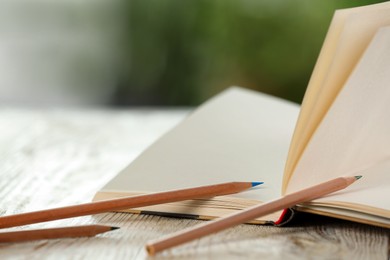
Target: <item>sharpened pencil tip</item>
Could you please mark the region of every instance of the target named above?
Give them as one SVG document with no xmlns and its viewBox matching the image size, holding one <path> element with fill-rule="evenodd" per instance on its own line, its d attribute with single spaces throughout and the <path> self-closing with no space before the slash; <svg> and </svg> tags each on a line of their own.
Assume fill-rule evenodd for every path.
<svg viewBox="0 0 390 260">
<path fill-rule="evenodd" d="M 111 230 L 116 230 L 121 228 L 119 227 L 117 227 L 113 226 L 112 225 Z"/>
<path fill-rule="evenodd" d="M 252 187 L 254 187 L 262 184 L 265 182 L 252 182 Z"/>
<path fill-rule="evenodd" d="M 358 179 L 362 178 L 362 175 L 357 175 L 359 176 L 354 176 L 356 180 L 360 180 Z"/>
</svg>

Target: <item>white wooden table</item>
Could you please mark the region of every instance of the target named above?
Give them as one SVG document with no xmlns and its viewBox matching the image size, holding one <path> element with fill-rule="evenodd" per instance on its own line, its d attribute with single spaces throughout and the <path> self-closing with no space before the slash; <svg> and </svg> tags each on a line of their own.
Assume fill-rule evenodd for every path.
<svg viewBox="0 0 390 260">
<path fill-rule="evenodd" d="M 131 161 L 145 148 L 184 117 L 189 111 L 183 110 L 35 110 L 0 107 L 0 215 L 5 215 L 90 201 L 95 192 Z M 155 257 L 163 259 L 235 259 L 239 258 L 252 259 L 389 259 L 389 230 L 341 221 L 334 221 L 319 216 L 297 222 L 291 226 L 283 228 L 251 225 L 242 225 L 165 252 Z M 144 249 L 144 242 L 199 223 L 201 221 L 121 213 L 106 213 L 97 215 L 57 221 L 3 230 L 27 229 L 34 227 L 49 227 L 97 223 L 107 225 L 120 226 L 121 229 L 90 238 L 51 240 L 12 244 L 0 244 L 0 259 L 141 259 L 148 258 Z"/>
</svg>

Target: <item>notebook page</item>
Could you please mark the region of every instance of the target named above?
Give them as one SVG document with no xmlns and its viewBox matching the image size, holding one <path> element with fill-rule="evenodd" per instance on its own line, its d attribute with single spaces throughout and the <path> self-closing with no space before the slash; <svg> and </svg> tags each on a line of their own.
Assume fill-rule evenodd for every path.
<svg viewBox="0 0 390 260">
<path fill-rule="evenodd" d="M 299 118 L 290 149 L 289 155 L 289 159 L 286 166 L 284 184 L 285 187 L 295 166 L 313 133 L 346 81 L 376 32 L 380 27 L 390 25 L 390 2 L 336 11 L 311 79 L 309 83 Z"/>
<path fill-rule="evenodd" d="M 390 27 L 386 27 L 379 30 L 360 61 L 314 134 L 303 153 L 291 178 L 287 188 L 288 193 L 340 176 L 364 173 L 371 176 L 361 179 L 365 186 L 364 192 L 357 192 L 352 196 L 342 195 L 346 202 L 360 204 L 364 202 L 368 206 L 375 206 L 386 210 L 390 210 L 390 200 L 384 199 L 390 195 L 390 174 L 382 174 L 380 178 L 375 177 L 382 172 L 373 170 L 377 166 L 390 158 L 390 89 L 389 85 L 390 79 Z M 377 186 L 382 186 L 387 185 L 381 191 L 387 192 L 378 194 Z M 353 184 L 344 191 L 346 195 L 348 191 L 355 188 Z M 332 200 L 332 196 L 328 196 L 326 200 Z"/>
<path fill-rule="evenodd" d="M 282 176 L 288 148 L 299 110 L 299 106 L 290 102 L 252 91 L 236 88 L 231 88 L 201 106 L 179 125 L 162 137 L 102 189 L 106 191 L 152 192 L 234 181 L 261 181 L 266 182 L 258 189 L 234 195 L 236 197 L 260 200 L 264 201 L 280 196 Z"/>
</svg>

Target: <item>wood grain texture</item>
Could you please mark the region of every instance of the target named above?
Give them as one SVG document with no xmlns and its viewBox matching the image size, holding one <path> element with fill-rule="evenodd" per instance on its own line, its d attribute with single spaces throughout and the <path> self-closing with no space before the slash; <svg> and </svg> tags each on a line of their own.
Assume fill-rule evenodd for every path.
<svg viewBox="0 0 390 260">
<path fill-rule="evenodd" d="M 90 201 L 95 192 L 163 133 L 182 119 L 189 111 L 182 110 L 33 110 L 2 107 L 0 113 L 0 215 L 5 215 Z M 162 253 L 155 259 L 235 259 L 239 258 L 252 259 L 389 259 L 389 230 L 344 221 L 332 220 L 323 217 L 302 215 L 292 226 L 282 228 L 252 225 L 241 225 Z M 106 213 L 92 216 L 81 217 L 1 230 L 5 231 L 57 226 L 95 224 L 120 226 L 121 229 L 91 238 L 84 238 L 38 241 L 15 244 L 0 244 L 0 259 L 147 259 L 144 245 L 147 241 L 198 224 L 200 220 L 180 219 L 122 213 Z"/>
</svg>

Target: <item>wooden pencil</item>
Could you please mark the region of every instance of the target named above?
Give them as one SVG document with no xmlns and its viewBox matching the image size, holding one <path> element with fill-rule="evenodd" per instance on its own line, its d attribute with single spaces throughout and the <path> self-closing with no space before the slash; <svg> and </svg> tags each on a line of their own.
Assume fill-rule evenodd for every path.
<svg viewBox="0 0 390 260">
<path fill-rule="evenodd" d="M 263 183 L 261 182 L 231 182 L 226 183 L 197 187 L 149 194 L 120 198 L 75 205 L 19 214 L 0 217 L 0 228 L 12 227 L 17 226 L 49 221 L 68 218 L 96 214 L 106 212 L 153 205 L 191 199 L 212 197 L 215 196 L 237 193 Z"/>
<path fill-rule="evenodd" d="M 159 239 L 151 242 L 146 245 L 146 249 L 149 255 L 154 255 L 154 254 L 164 250 L 190 241 L 225 229 L 248 221 L 283 209 L 289 208 L 295 205 L 312 200 L 347 187 L 357 180 L 361 178 L 361 176 L 354 176 L 352 177 L 342 177 L 331 180 L 300 191 L 289 194 L 281 198 L 259 205 L 254 206 L 240 212 L 231 214 L 225 217 L 184 230 L 173 234 L 165 238 Z"/>
<path fill-rule="evenodd" d="M 18 231 L 6 232 L 0 232 L 0 243 L 8 243 L 30 241 L 34 240 L 51 239 L 67 238 L 84 237 L 89 237 L 94 236 L 98 234 L 113 230 L 118 229 L 118 227 L 105 226 L 101 225 L 85 225 L 81 226 L 63 227 L 58 228 L 54 228 L 38 229 Z"/>
</svg>

